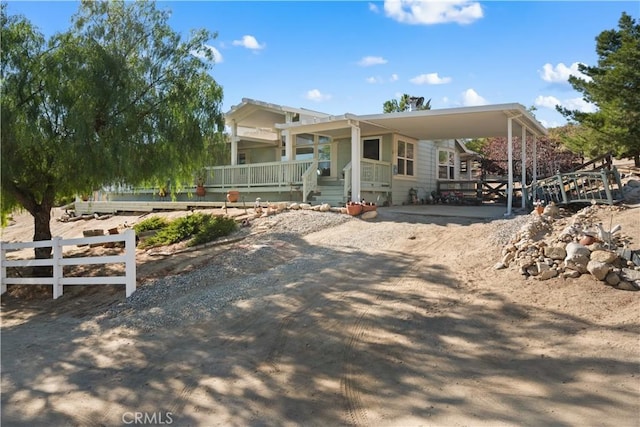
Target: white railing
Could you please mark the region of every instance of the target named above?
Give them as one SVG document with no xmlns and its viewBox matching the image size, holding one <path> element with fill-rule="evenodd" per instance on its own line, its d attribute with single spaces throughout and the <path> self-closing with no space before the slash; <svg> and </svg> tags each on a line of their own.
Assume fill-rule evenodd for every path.
<svg viewBox="0 0 640 427">
<path fill-rule="evenodd" d="M 349 192 L 351 191 L 352 183 L 352 162 L 349 162 L 343 169 L 343 173 L 345 181 L 344 186 L 344 193 L 343 195 L 346 200 L 349 196 Z"/>
<path fill-rule="evenodd" d="M 207 167 L 207 174 L 205 186 L 217 188 L 246 188 L 254 186 L 289 186 L 293 184 L 303 184 L 303 175 L 313 164 L 315 160 L 301 160 L 299 161 L 292 161 L 261 163 L 240 165 Z"/>
<path fill-rule="evenodd" d="M 318 175 L 317 170 L 317 161 L 314 160 L 309 168 L 303 173 L 302 178 L 303 202 L 306 204 L 309 193 L 317 189 L 317 179 Z"/>
<path fill-rule="evenodd" d="M 385 162 L 367 159 L 361 159 L 361 183 L 364 185 L 369 185 L 379 187 L 390 186 L 391 182 L 391 165 L 389 162 Z"/>
<path fill-rule="evenodd" d="M 34 285 L 53 285 L 53 299 L 63 296 L 63 285 L 85 285 L 126 284 L 126 296 L 129 297 L 136 289 L 136 252 L 135 231 L 130 229 L 121 234 L 69 239 L 55 237 L 51 240 L 30 242 L 18 242 L 12 243 L 0 242 L 0 294 L 6 293 L 7 284 Z M 111 242 L 125 242 L 124 255 L 93 256 L 73 258 L 63 258 L 63 246 L 104 244 Z M 113 263 L 125 263 L 125 276 L 68 277 L 64 277 L 63 266 L 81 265 L 110 264 Z M 41 259 L 7 260 L 6 251 L 42 247 L 52 247 L 53 258 Z M 38 266 L 53 266 L 53 272 L 52 277 L 7 277 L 7 267 L 36 267 Z"/>
</svg>

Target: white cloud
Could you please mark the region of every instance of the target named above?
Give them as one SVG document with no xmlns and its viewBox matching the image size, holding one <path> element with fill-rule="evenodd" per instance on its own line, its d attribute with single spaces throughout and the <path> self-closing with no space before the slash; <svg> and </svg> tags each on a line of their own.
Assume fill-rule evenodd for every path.
<svg viewBox="0 0 640 427">
<path fill-rule="evenodd" d="M 462 106 L 477 106 L 484 105 L 488 104 L 487 100 L 481 96 L 474 90 L 470 88 L 463 92 L 461 96 L 462 96 Z"/>
<path fill-rule="evenodd" d="M 254 36 L 250 35 L 244 35 L 241 40 L 235 40 L 231 43 L 235 46 L 241 46 L 253 50 L 259 50 L 264 48 L 267 44 L 260 44 Z"/>
<path fill-rule="evenodd" d="M 453 0 L 435 1 L 413 0 L 385 0 L 384 5 L 384 9 L 387 16 L 399 22 L 403 23 L 419 25 L 426 25 L 453 22 L 461 24 L 469 24 L 483 17 L 483 13 L 482 8 L 479 2 L 468 0 Z"/>
<path fill-rule="evenodd" d="M 305 98 L 312 101 L 319 102 L 330 100 L 332 97 L 331 95 L 322 93 L 317 89 L 311 89 L 313 90 L 309 90 L 305 95 Z"/>
<path fill-rule="evenodd" d="M 587 102 L 581 98 L 574 98 L 568 99 L 563 101 L 562 105 L 567 108 L 571 110 L 577 110 L 581 112 L 588 113 L 593 113 L 597 111 L 597 107 L 593 104 Z"/>
<path fill-rule="evenodd" d="M 371 84 L 382 83 L 382 79 L 380 77 L 376 76 L 373 76 L 366 78 L 366 82 Z"/>
<path fill-rule="evenodd" d="M 381 57 L 371 56 L 366 56 L 361 59 L 358 63 L 359 66 L 366 67 L 376 65 L 386 64 L 388 61 L 385 59 Z"/>
<path fill-rule="evenodd" d="M 563 63 L 559 63 L 554 67 L 551 63 L 546 63 L 543 67 L 543 69 L 538 71 L 540 76 L 544 81 L 552 83 L 568 83 L 568 79 L 571 74 L 579 78 L 589 81 L 592 79 L 578 71 L 579 62 L 575 62 L 568 67 Z"/>
<path fill-rule="evenodd" d="M 557 105 L 567 108 L 570 110 L 577 110 L 581 112 L 588 113 L 592 113 L 597 111 L 597 107 L 593 104 L 589 103 L 585 101 L 581 98 L 574 98 L 566 99 L 562 101 L 552 96 L 538 96 L 535 100 L 535 105 L 541 107 L 547 108 L 555 110 Z"/>
<path fill-rule="evenodd" d="M 398 74 L 395 73 L 391 75 L 389 80 L 392 82 L 394 82 L 398 80 L 399 78 Z"/>
<path fill-rule="evenodd" d="M 203 46 L 207 49 L 212 53 L 213 57 L 215 63 L 219 63 L 223 62 L 223 57 L 221 53 L 214 47 L 209 45 L 205 45 Z M 191 54 L 196 57 L 200 59 L 205 59 L 205 55 L 203 53 L 195 51 L 192 51 Z"/>
<path fill-rule="evenodd" d="M 535 100 L 534 102 L 535 106 L 543 107 L 551 109 L 555 109 L 556 105 L 560 105 L 561 101 L 555 97 L 551 96 L 538 96 Z"/>
<path fill-rule="evenodd" d="M 373 13 L 378 13 L 379 11 L 379 10 L 378 6 L 374 3 L 369 3 L 368 6 L 370 11 L 375 12 Z"/>
<path fill-rule="evenodd" d="M 450 83 L 453 80 L 449 77 L 439 77 L 437 73 L 430 73 L 428 74 L 422 74 L 410 79 L 410 82 L 415 84 L 422 85 L 424 84 L 435 85 Z"/>
</svg>

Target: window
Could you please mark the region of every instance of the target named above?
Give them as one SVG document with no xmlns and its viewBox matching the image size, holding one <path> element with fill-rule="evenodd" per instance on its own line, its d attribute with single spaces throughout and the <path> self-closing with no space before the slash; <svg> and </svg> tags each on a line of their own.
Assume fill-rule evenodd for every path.
<svg viewBox="0 0 640 427">
<path fill-rule="evenodd" d="M 363 158 L 375 160 L 380 161 L 380 146 L 381 138 L 370 138 L 363 140 Z"/>
<path fill-rule="evenodd" d="M 397 174 L 407 176 L 414 176 L 415 148 L 415 144 L 399 140 L 398 142 L 397 163 Z"/>
<path fill-rule="evenodd" d="M 452 150 L 444 150 L 440 149 L 442 150 L 438 150 L 438 179 L 447 179 L 451 180 L 455 179 L 455 152 Z"/>
</svg>

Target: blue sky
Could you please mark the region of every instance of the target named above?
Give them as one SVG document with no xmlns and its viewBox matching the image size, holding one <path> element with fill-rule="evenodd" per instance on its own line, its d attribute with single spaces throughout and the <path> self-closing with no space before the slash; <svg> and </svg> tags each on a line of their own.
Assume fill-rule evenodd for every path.
<svg viewBox="0 0 640 427">
<path fill-rule="evenodd" d="M 577 72 L 576 63 L 596 65 L 595 38 L 602 30 L 615 29 L 623 11 L 640 20 L 640 1 L 586 1 L 481 1 L 451 0 L 444 2 L 404 0 L 383 2 L 357 1 L 258 1 L 160 1 L 157 7 L 172 10 L 170 23 L 175 30 L 187 35 L 191 28 L 205 28 L 219 35 L 208 44 L 218 59 L 211 73 L 224 90 L 223 111 L 240 102 L 243 97 L 295 107 L 302 107 L 333 114 L 381 114 L 383 103 L 404 93 L 431 99 L 433 109 L 439 108 L 515 102 L 538 108 L 534 115 L 547 127 L 565 124 L 565 120 L 554 108 L 555 103 L 592 112 L 594 107 L 584 103 L 567 82 L 568 74 Z M 8 13 L 26 15 L 46 36 L 67 29 L 78 2 L 8 1 Z"/>
</svg>

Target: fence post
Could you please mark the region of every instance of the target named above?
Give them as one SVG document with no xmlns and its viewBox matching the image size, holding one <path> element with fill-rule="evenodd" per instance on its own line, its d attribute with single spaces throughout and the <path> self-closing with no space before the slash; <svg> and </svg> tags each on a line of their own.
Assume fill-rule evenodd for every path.
<svg viewBox="0 0 640 427">
<path fill-rule="evenodd" d="M 613 199 L 609 181 L 609 174 L 607 170 L 603 169 L 602 169 L 600 173 L 608 203 L 609 205 L 613 205 Z"/>
<path fill-rule="evenodd" d="M 53 262 L 53 299 L 59 298 L 63 293 L 63 283 L 62 285 L 63 269 L 61 263 L 62 254 L 61 237 L 57 236 L 52 238 Z"/>
<path fill-rule="evenodd" d="M 126 293 L 126 297 L 129 297 L 136 289 L 136 251 L 135 232 L 133 229 L 129 229 L 124 232 L 125 244 L 125 259 Z"/>
<path fill-rule="evenodd" d="M 6 255 L 6 250 L 2 244 L 2 242 L 0 242 L 0 294 L 4 294 L 5 293 L 7 289 L 6 280 L 6 269 L 5 265 Z"/>
<path fill-rule="evenodd" d="M 559 189 L 560 189 L 563 201 L 563 204 L 567 205 L 569 201 L 566 194 L 565 185 L 564 181 L 563 176 L 559 171 L 556 176 L 557 176 L 558 183 Z"/>
</svg>

